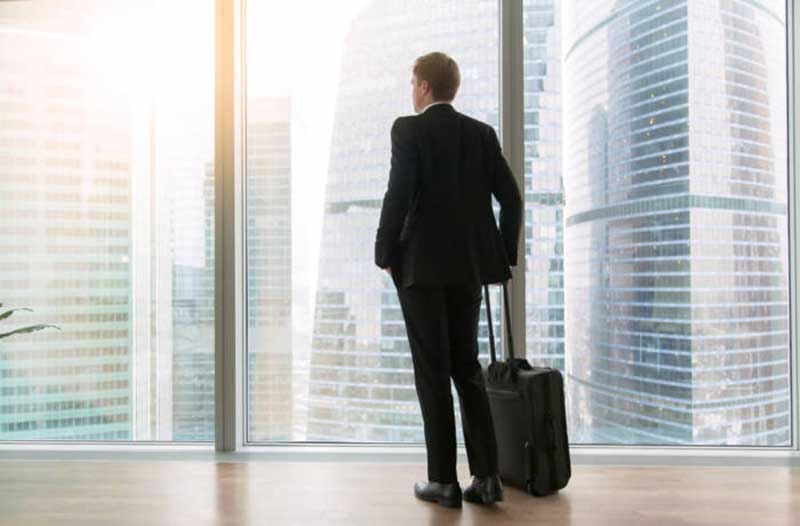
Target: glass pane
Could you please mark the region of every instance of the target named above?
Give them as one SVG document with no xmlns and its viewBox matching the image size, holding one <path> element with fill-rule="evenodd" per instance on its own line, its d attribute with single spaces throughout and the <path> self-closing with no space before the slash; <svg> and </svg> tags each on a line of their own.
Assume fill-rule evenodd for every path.
<svg viewBox="0 0 800 526">
<path fill-rule="evenodd" d="M 498 126 L 498 1 L 488 0 L 287 2 L 251 0 L 247 1 L 247 168 L 246 172 L 248 337 L 247 342 L 247 428 L 249 441 L 365 441 L 424 442 L 423 432 L 406 333 L 394 285 L 388 275 L 374 265 L 373 242 L 389 173 L 391 124 L 397 116 L 413 113 L 410 82 L 412 62 L 419 55 L 436 50 L 447 52 L 460 63 L 463 83 L 454 104 L 458 110 Z M 487 325 L 481 322 L 481 356 L 485 364 L 488 351 Z M 501 316 L 499 288 L 492 290 L 495 322 Z"/>
<path fill-rule="evenodd" d="M 558 0 L 532 0 L 523 2 L 524 47 L 523 52 L 525 232 L 525 261 L 526 335 L 527 357 L 532 364 L 564 369 L 564 288 L 563 230 L 564 194 L 562 177 L 561 98 L 561 6 Z"/>
<path fill-rule="evenodd" d="M 0 233 L 0 312 L 29 306 L 0 321 L 0 333 L 36 324 L 55 324 L 58 328 L 0 338 L 0 440 L 213 440 L 213 376 L 213 112 L 214 0 L 103 1 L 95 0 L 38 0 L 37 2 L 0 2 L 0 205 L 4 218 Z"/>
<path fill-rule="evenodd" d="M 569 0 L 563 3 L 563 178 L 566 201 L 564 212 L 565 357 L 572 442 L 589 443 L 685 445 L 789 445 L 790 433 L 787 213 L 786 19 L 784 1 L 719 0 L 593 1 Z M 546 25 L 553 2 L 525 0 L 529 24 Z M 528 82 L 552 54 L 527 42 Z M 538 141 L 528 143 L 533 182 L 542 173 L 556 181 L 558 170 L 536 169 Z M 526 108 L 539 108 L 550 87 L 545 76 L 544 88 L 526 91 Z M 537 225 L 535 198 L 528 197 L 534 228 L 551 228 L 547 218 Z M 532 122 L 548 120 L 548 114 L 525 114 Z M 542 266 L 528 269 L 543 283 Z M 525 31 L 535 40 L 547 31 Z M 548 130 L 540 124 L 537 133 L 544 138 Z M 530 183 L 534 197 L 540 185 Z M 546 57 L 537 63 L 536 52 Z"/>
</svg>

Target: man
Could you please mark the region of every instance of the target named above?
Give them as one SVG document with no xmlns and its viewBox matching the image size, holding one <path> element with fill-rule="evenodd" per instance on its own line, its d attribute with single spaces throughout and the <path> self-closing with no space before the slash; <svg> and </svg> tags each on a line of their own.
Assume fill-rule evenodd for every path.
<svg viewBox="0 0 800 526">
<path fill-rule="evenodd" d="M 502 282 L 512 277 L 509 265 L 516 265 L 518 240 L 522 221 L 522 197 L 491 126 L 457 112 L 451 104 L 460 85 L 460 71 L 455 61 L 443 53 L 434 52 L 417 58 L 412 70 L 412 97 L 416 115 L 397 118 L 391 127 L 391 168 L 375 242 L 375 264 L 390 274 L 398 293 L 412 355 L 416 389 L 422 413 L 427 454 L 428 481 L 415 483 L 415 496 L 451 507 L 460 507 L 462 499 L 472 502 L 489 503 L 503 500 L 503 492 L 497 472 L 497 448 L 481 364 L 478 359 L 478 327 L 483 284 Z M 472 481 L 462 493 L 456 474 L 456 434 L 450 378 L 454 381 L 459 398 L 466 449 Z M 494 218 L 490 196 L 495 195 L 501 206 L 499 232 Z"/>
</svg>

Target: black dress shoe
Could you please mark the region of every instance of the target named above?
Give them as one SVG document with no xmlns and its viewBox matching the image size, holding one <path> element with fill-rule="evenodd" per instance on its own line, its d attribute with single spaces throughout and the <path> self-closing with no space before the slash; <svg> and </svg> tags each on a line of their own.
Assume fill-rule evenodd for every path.
<svg viewBox="0 0 800 526">
<path fill-rule="evenodd" d="M 415 496 L 423 500 L 439 503 L 447 507 L 456 508 L 460 508 L 462 504 L 462 491 L 460 486 L 457 482 L 453 483 L 425 482 L 416 482 L 414 488 Z"/>
<path fill-rule="evenodd" d="M 503 490 L 498 474 L 484 477 L 473 477 L 471 484 L 464 490 L 463 495 L 464 500 L 475 503 L 484 504 L 488 504 L 501 501 L 503 500 Z"/>
</svg>

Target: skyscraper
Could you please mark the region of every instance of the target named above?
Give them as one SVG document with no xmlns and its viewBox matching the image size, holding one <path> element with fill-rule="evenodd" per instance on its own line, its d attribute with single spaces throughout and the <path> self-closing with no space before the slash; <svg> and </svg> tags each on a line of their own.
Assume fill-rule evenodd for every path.
<svg viewBox="0 0 800 526">
<path fill-rule="evenodd" d="M 429 2 L 417 1 L 374 2 L 355 19 L 346 40 L 335 113 L 325 205 L 310 371 L 308 440 L 381 441 L 422 442 L 423 436 L 408 344 L 394 286 L 389 276 L 375 267 L 372 251 L 379 213 L 388 178 L 390 151 L 389 129 L 394 118 L 411 112 L 411 69 L 415 57 L 434 50 L 445 51 L 459 62 L 463 81 L 454 105 L 458 110 L 498 126 L 498 51 L 497 2 L 482 0 Z M 486 325 L 482 323 L 482 356 L 486 356 Z M 497 322 L 502 311 L 498 307 L 493 313 Z"/>
<path fill-rule="evenodd" d="M 214 164 L 209 162 L 205 164 L 203 186 L 204 217 L 201 223 L 204 233 L 204 257 L 197 265 L 175 264 L 173 268 L 173 300 L 174 326 L 172 331 L 174 354 L 172 371 L 173 385 L 172 414 L 173 428 L 173 441 L 213 441 L 215 408 L 214 391 L 215 328 L 214 321 L 215 310 L 214 235 L 215 222 L 214 177 Z"/>
<path fill-rule="evenodd" d="M 83 59 L 91 49 L 80 31 L 83 20 L 66 3 L 40 2 L 3 5 L 0 14 L 0 146 L 0 206 L 5 220 L 0 228 L 0 301 L 7 307 L 33 307 L 34 314 L 18 313 L 13 320 L 21 324 L 51 322 L 62 328 L 2 341 L 0 349 L 0 440 L 55 439 L 107 440 L 131 438 L 132 419 L 131 296 L 131 189 L 129 177 L 132 159 L 130 128 L 125 107 L 114 93 L 101 88 L 97 67 Z"/>
<path fill-rule="evenodd" d="M 34 315 L 14 317 L 20 323 L 55 323 L 62 328 L 4 341 L 0 350 L 0 439 L 153 440 L 210 439 L 213 435 L 213 337 L 213 280 L 209 280 L 208 235 L 205 165 L 211 156 L 213 82 L 207 89 L 197 88 L 197 70 L 186 60 L 179 82 L 160 76 L 157 88 L 148 82 L 155 71 L 175 51 L 176 45 L 158 47 L 159 61 L 150 56 L 157 33 L 144 44 L 131 38 L 139 21 L 167 3 L 98 0 L 44 0 L 40 2 L 5 2 L 0 5 L 1 109 L 0 204 L 9 219 L 2 234 L 0 301 L 9 306 L 33 306 Z M 190 391 L 200 397 L 189 405 L 211 402 L 202 430 L 182 427 L 184 395 Z M 199 374 L 196 359 L 183 370 L 180 360 L 193 354 L 206 356 Z M 205 381 L 209 390 L 202 393 L 196 382 Z M 183 39 L 197 51 L 197 39 Z M 176 349 L 185 353 L 175 362 Z M 193 88 L 188 94 L 182 79 Z"/>
<path fill-rule="evenodd" d="M 248 339 L 247 343 L 248 395 L 248 423 L 249 439 L 253 441 L 292 440 L 294 409 L 292 351 L 292 241 L 291 126 L 291 98 L 283 96 L 247 98 L 247 172 L 246 176 L 247 248 L 247 273 Z"/>
<path fill-rule="evenodd" d="M 781 2 L 686 0 L 584 2 L 571 0 L 565 21 L 564 132 L 565 215 L 566 349 L 572 440 L 580 442 L 769 445 L 787 444 L 789 439 L 788 327 L 786 195 L 785 18 Z"/>
<path fill-rule="evenodd" d="M 564 197 L 561 155 L 562 140 L 561 85 L 561 2 L 557 0 L 524 0 L 523 7 L 524 48 L 523 52 L 524 128 L 525 263 L 526 339 L 528 358 L 535 364 L 555 367 L 564 370 L 564 326 L 563 217 Z"/>
</svg>

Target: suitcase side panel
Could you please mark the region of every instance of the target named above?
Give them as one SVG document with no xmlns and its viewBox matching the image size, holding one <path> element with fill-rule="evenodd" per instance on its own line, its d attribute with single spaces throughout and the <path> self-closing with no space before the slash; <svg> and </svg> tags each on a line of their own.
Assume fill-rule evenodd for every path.
<svg viewBox="0 0 800 526">
<path fill-rule="evenodd" d="M 515 390 L 498 389 L 487 385 L 487 392 L 497 445 L 498 472 L 502 480 L 523 488 L 527 479 L 527 471 L 525 461 L 524 445 L 528 437 L 528 426 L 526 422 L 528 409 L 522 394 Z"/>
<path fill-rule="evenodd" d="M 536 367 L 520 377 L 520 383 L 529 399 L 528 405 L 532 418 L 530 435 L 529 454 L 533 460 L 534 472 L 528 483 L 528 491 L 536 495 L 544 495 L 563 488 L 567 483 L 571 475 L 571 471 L 564 405 L 563 377 L 558 370 Z"/>
</svg>

